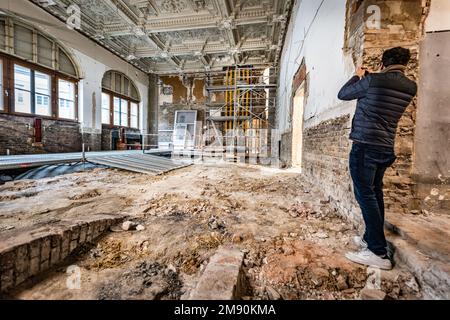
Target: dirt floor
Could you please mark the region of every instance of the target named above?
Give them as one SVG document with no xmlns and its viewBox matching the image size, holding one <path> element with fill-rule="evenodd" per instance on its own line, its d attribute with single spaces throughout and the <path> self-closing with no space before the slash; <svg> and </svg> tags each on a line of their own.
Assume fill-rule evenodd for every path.
<svg viewBox="0 0 450 320">
<path fill-rule="evenodd" d="M 44 179 L 9 182 L 0 187 L 0 230 L 49 224 L 63 218 L 75 218 L 94 213 L 119 213 L 130 215 L 129 219 L 145 226 L 145 230 L 137 231 L 109 232 L 94 244 L 82 248 L 64 264 L 11 293 L 12 298 L 27 299 L 184 299 L 194 286 L 209 259 L 220 245 L 237 247 L 245 253 L 244 267 L 249 283 L 248 295 L 243 299 L 357 299 L 361 289 L 375 280 L 379 274 L 345 260 L 343 254 L 354 247 L 352 237 L 357 234 L 352 225 L 338 217 L 320 191 L 306 182 L 299 173 L 269 168 L 224 163 L 207 165 L 194 165 L 160 176 L 149 176 L 110 169 L 101 169 Z M 411 274 L 398 265 L 392 272 L 381 271 L 381 288 L 389 299 L 417 299 L 421 295 Z M 75 275 L 81 280 L 80 286 L 71 286 Z"/>
</svg>

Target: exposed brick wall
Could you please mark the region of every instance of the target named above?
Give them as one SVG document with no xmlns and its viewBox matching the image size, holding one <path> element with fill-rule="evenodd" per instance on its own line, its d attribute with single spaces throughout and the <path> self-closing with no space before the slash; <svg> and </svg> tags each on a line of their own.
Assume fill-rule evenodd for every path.
<svg viewBox="0 0 450 320">
<path fill-rule="evenodd" d="M 101 140 L 101 150 L 106 150 L 106 151 L 110 150 L 114 150 L 112 147 L 112 133 L 113 131 L 117 131 L 120 129 L 116 128 L 111 128 L 108 126 L 104 126 L 102 127 Z M 125 133 L 128 134 L 140 134 L 140 129 L 126 128 Z"/>
<path fill-rule="evenodd" d="M 339 212 L 354 222 L 359 222 L 361 218 L 356 202 L 354 199 L 351 179 L 349 172 L 348 160 L 351 147 L 351 142 L 349 136 L 351 128 L 351 124 L 349 114 L 341 117 L 329 120 L 321 123 L 316 126 L 305 129 L 303 135 L 303 172 L 312 182 L 321 186 L 325 195 L 330 197 L 331 203 Z"/>
<path fill-rule="evenodd" d="M 0 292 L 4 292 L 22 283 L 29 278 L 38 274 L 46 270 L 65 259 L 69 255 L 78 247 L 83 244 L 93 241 L 111 226 L 121 221 L 124 217 L 109 215 L 98 215 L 82 221 L 61 221 L 54 225 L 43 227 L 26 232 L 22 229 L 9 232 L 3 232 L 0 237 Z"/>
<path fill-rule="evenodd" d="M 98 151 L 102 150 L 101 147 L 101 134 L 93 133 L 88 133 L 84 132 L 82 135 L 82 140 L 84 144 L 85 142 L 85 151 Z"/>
<path fill-rule="evenodd" d="M 292 161 L 292 130 L 281 135 L 280 150 L 280 161 L 281 167 L 286 167 L 291 165 Z"/>
<path fill-rule="evenodd" d="M 412 58 L 407 70 L 407 76 L 417 81 L 419 66 L 419 48 L 418 44 L 422 35 L 422 27 L 429 3 L 421 0 L 399 1 L 365 0 L 360 7 L 352 5 L 358 1 L 349 0 L 346 36 L 346 50 L 352 54 L 355 65 L 362 64 L 372 70 L 379 70 L 383 51 L 390 47 L 402 46 L 410 49 L 412 53 Z M 400 122 L 397 134 L 395 148 L 398 159 L 391 168 L 387 170 L 385 180 L 385 202 L 387 210 L 406 213 L 413 209 L 417 209 L 418 204 L 415 183 L 412 177 L 414 148 L 414 139 L 417 98 L 412 103 L 407 109 Z M 365 22 L 368 16 L 366 8 L 371 5 L 377 5 L 381 10 L 381 29 L 368 28 Z"/>
<path fill-rule="evenodd" d="M 0 114 L 0 154 L 6 154 L 6 150 L 9 149 L 11 154 L 29 154 L 40 153 L 63 152 L 76 152 L 81 150 L 82 137 L 80 131 L 80 124 L 75 122 L 56 120 L 42 119 L 42 144 L 34 144 L 34 118 L 14 115 Z"/>
</svg>

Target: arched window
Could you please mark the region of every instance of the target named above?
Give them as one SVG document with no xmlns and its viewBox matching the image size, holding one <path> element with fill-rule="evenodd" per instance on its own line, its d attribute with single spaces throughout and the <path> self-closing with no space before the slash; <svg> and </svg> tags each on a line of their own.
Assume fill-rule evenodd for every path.
<svg viewBox="0 0 450 320">
<path fill-rule="evenodd" d="M 104 75 L 102 81 L 102 124 L 125 127 L 139 128 L 139 109 L 140 97 L 136 85 L 125 74 L 115 71 L 107 71 Z"/>
<path fill-rule="evenodd" d="M 36 115 L 44 117 L 73 120 L 78 120 L 77 99 L 78 71 L 74 62 L 64 48 L 55 40 L 33 27 L 9 17 L 0 17 L 0 87 L 2 94 L 0 94 L 0 112 L 24 115 Z"/>
</svg>

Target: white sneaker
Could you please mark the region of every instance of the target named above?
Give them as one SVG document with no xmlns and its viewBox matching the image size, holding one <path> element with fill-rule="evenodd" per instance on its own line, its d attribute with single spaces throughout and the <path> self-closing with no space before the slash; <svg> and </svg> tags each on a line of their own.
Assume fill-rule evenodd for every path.
<svg viewBox="0 0 450 320">
<path fill-rule="evenodd" d="M 356 263 L 378 268 L 386 270 L 392 270 L 392 265 L 391 261 L 387 258 L 383 258 L 375 254 L 369 250 L 367 249 L 357 252 L 349 252 L 344 256 L 349 260 Z"/>
<path fill-rule="evenodd" d="M 363 238 L 363 237 L 358 236 L 354 236 L 353 238 L 353 242 L 360 248 L 363 250 L 367 249 L 368 248 L 368 244 L 367 243 Z"/>
</svg>

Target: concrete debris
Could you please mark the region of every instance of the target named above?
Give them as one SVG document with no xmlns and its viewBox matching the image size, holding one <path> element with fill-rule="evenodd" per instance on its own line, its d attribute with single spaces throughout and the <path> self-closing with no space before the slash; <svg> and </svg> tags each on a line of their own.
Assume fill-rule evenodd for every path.
<svg viewBox="0 0 450 320">
<path fill-rule="evenodd" d="M 281 300 L 282 298 L 280 294 L 272 287 L 270 286 L 266 286 L 265 289 L 269 299 L 272 300 Z"/>
<path fill-rule="evenodd" d="M 231 239 L 233 243 L 237 244 L 242 242 L 243 240 L 243 236 L 239 234 L 235 234 L 231 237 L 233 238 Z"/>
<path fill-rule="evenodd" d="M 329 237 L 329 235 L 327 233 L 323 232 L 319 232 L 315 234 L 315 236 L 321 239 L 325 239 Z"/>
<path fill-rule="evenodd" d="M 136 230 L 138 231 L 142 231 L 146 229 L 145 228 L 143 225 L 140 224 L 136 226 Z"/>
<path fill-rule="evenodd" d="M 360 299 L 363 300 L 385 300 L 386 296 L 386 294 L 384 291 L 377 289 L 371 289 L 365 288 L 360 291 Z"/>
<path fill-rule="evenodd" d="M 415 292 L 419 292 L 420 290 L 419 284 L 417 282 L 415 278 L 416 277 L 412 277 L 406 282 L 405 283 L 406 287 L 407 286 Z"/>
<path fill-rule="evenodd" d="M 261 175 L 259 169 L 228 164 L 221 167 L 194 166 L 159 177 L 144 177 L 119 171 L 97 171 L 96 175 L 79 173 L 43 180 L 38 190 L 42 205 L 30 205 L 25 212 L 17 216 L 18 203 L 25 207 L 35 195 L 37 182 L 29 181 L 15 182 L 1 186 L 5 204 L 0 215 L 6 217 L 1 222 L 2 226 L 15 226 L 14 232 L 21 228 L 29 228 L 38 223 L 45 225 L 57 218 L 78 217 L 87 213 L 120 212 L 127 215 L 127 221 L 116 225 L 113 233 L 106 233 L 95 245 L 91 243 L 73 256 L 83 275 L 83 290 L 64 290 L 67 274 L 55 272 L 41 283 L 26 289 L 14 297 L 21 299 L 38 299 L 44 295 L 48 298 L 99 299 L 179 299 L 193 290 L 219 247 L 233 247 L 243 256 L 238 274 L 246 277 L 248 291 L 239 294 L 248 299 L 358 299 L 367 282 L 367 268 L 349 262 L 343 257 L 354 231 L 347 221 L 338 216 L 328 203 L 324 203 L 320 188 L 313 186 L 296 174 L 279 172 Z M 405 271 L 401 276 L 392 279 L 382 274 L 381 289 L 388 299 L 406 299 L 419 297 L 414 284 L 406 285 L 413 275 Z M 98 192 L 98 196 L 83 194 L 85 186 Z M 79 200 L 69 200 L 72 195 L 82 195 Z M 237 278 L 228 280 L 233 285 L 242 280 Z M 55 186 L 62 193 L 54 193 Z M 180 178 L 187 182 L 180 185 Z M 21 199 L 25 193 L 30 197 Z M 208 179 L 198 178 L 207 175 Z"/>
<path fill-rule="evenodd" d="M 216 216 L 214 216 L 214 215 L 210 217 L 208 221 L 208 225 L 211 229 L 216 230 L 221 230 L 225 229 L 226 226 L 224 221 L 220 219 Z"/>
<path fill-rule="evenodd" d="M 125 271 L 103 283 L 99 288 L 97 294 L 97 298 L 101 300 L 116 300 L 121 299 L 125 300 L 134 299 L 159 300 L 164 299 L 179 299 L 182 294 L 182 283 L 177 273 L 170 268 L 167 272 L 168 267 L 157 262 L 141 262 L 136 265 L 130 270 Z"/>
<path fill-rule="evenodd" d="M 315 214 L 316 212 L 310 208 L 308 204 L 299 202 L 291 206 L 288 211 L 291 216 L 295 218 L 296 217 L 305 217 L 310 215 L 311 214 Z"/>
<path fill-rule="evenodd" d="M 345 275 L 341 274 L 337 277 L 337 288 L 342 291 L 348 289 L 347 278 Z"/>
<path fill-rule="evenodd" d="M 138 224 L 134 222 L 130 221 L 124 221 L 122 224 L 122 229 L 125 231 L 135 230 Z"/>
</svg>

